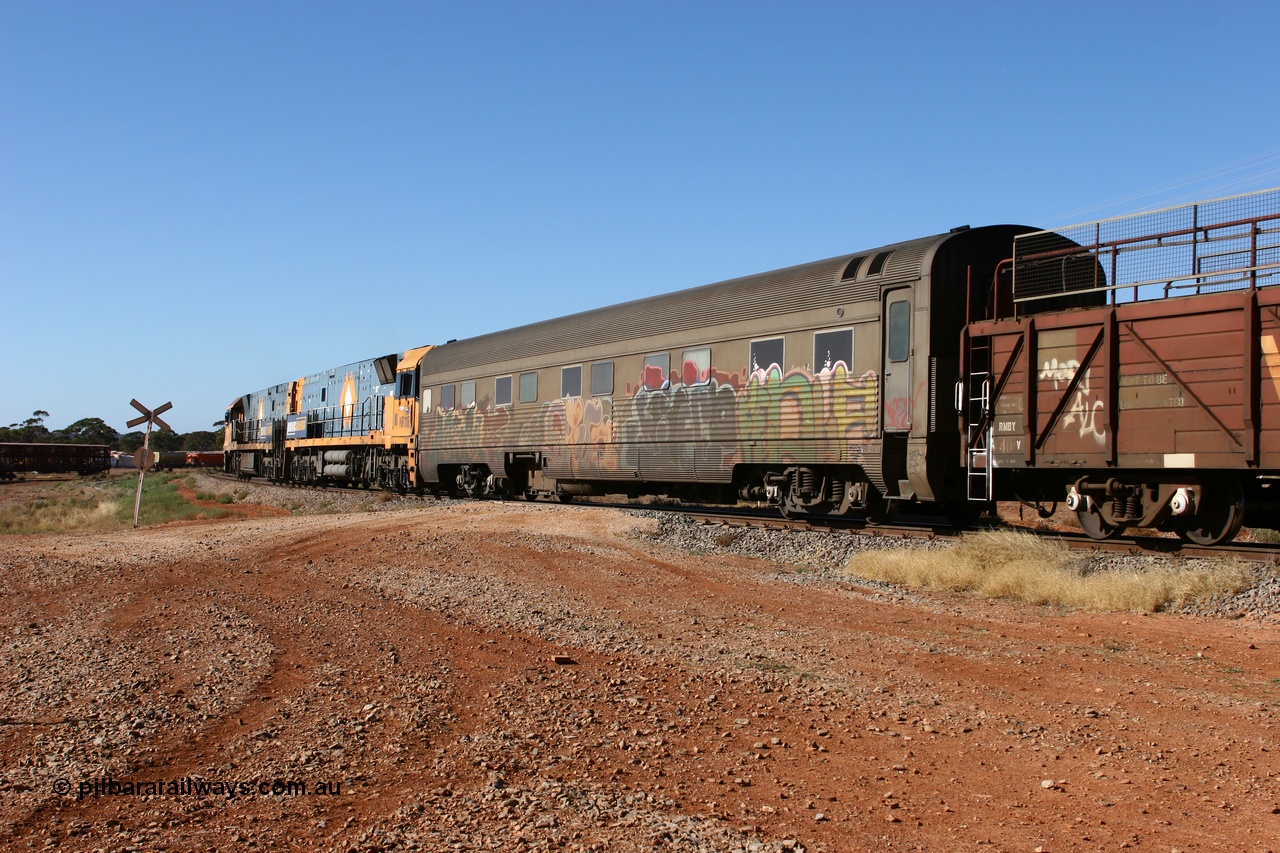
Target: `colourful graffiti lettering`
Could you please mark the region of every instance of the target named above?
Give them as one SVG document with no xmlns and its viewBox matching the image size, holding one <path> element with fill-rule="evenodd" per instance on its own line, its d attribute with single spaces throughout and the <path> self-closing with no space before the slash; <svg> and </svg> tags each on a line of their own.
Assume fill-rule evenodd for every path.
<svg viewBox="0 0 1280 853">
<path fill-rule="evenodd" d="M 734 465 L 851 458 L 855 442 L 876 437 L 879 381 L 874 371 L 854 377 L 842 361 L 817 374 L 798 369 L 785 374 L 776 366 L 750 374 L 744 387 L 738 376 L 713 367 L 680 373 L 700 377 L 697 383 L 675 383 L 659 390 L 645 390 L 645 382 L 655 379 L 647 369 L 636 384 L 625 383 L 625 394 L 613 398 L 566 398 L 544 403 L 534 412 L 511 407 L 435 411 L 423 419 L 421 444 L 428 457 L 427 465 L 472 463 L 486 457 L 487 450 L 538 449 L 558 476 L 612 479 L 647 478 L 697 479 L 710 482 L 730 482 Z M 672 372 L 664 384 L 683 378 Z"/>
<path fill-rule="evenodd" d="M 710 378 L 710 369 L 701 370 L 695 362 L 687 360 L 682 363 L 681 379 L 682 383 L 687 386 L 697 385 L 706 383 Z"/>
</svg>

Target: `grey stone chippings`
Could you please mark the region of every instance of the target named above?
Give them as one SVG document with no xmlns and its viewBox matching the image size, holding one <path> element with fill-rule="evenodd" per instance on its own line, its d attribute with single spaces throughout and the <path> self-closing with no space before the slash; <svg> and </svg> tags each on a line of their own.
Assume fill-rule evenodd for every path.
<svg viewBox="0 0 1280 853">
<path fill-rule="evenodd" d="M 843 569 L 854 555 L 865 551 L 889 549 L 944 550 L 954 546 L 954 540 L 914 538 L 844 532 L 802 531 L 720 526 L 699 523 L 690 515 L 677 512 L 633 509 L 627 513 L 656 521 L 656 528 L 644 538 L 693 554 L 725 553 L 756 558 L 782 567 L 775 577 L 794 584 L 848 584 L 853 582 Z M 234 483 L 197 473 L 198 489 L 216 494 L 247 493 L 242 501 L 283 507 L 299 514 L 387 511 L 425 506 L 422 500 L 374 491 L 347 491 L 282 487 L 250 482 Z M 1280 616 L 1280 572 L 1274 564 L 1252 567 L 1255 583 L 1240 593 L 1173 608 L 1167 611 L 1199 616 L 1225 618 L 1272 618 Z M 1163 566 L 1193 568 L 1209 565 L 1213 561 L 1158 555 L 1120 555 L 1100 553 L 1089 558 L 1086 571 L 1122 570 L 1141 571 Z M 919 601 L 922 597 L 890 583 L 857 579 L 858 589 L 885 600 Z M 439 505 L 458 503 L 444 498 Z"/>
<path fill-rule="evenodd" d="M 694 554 L 726 553 L 757 558 L 787 567 L 778 577 L 789 582 L 801 584 L 854 583 L 843 569 L 855 554 L 882 549 L 933 551 L 954 548 L 954 540 L 897 537 L 856 533 L 794 531 L 701 524 L 688 514 L 639 510 L 631 510 L 634 515 L 656 519 L 657 523 L 646 539 Z M 1280 570 L 1275 565 L 1260 564 L 1249 569 L 1255 578 L 1252 585 L 1239 593 L 1172 608 L 1166 612 L 1218 618 L 1264 618 L 1280 616 Z M 1090 557 L 1083 571 L 1147 571 L 1163 567 L 1192 569 L 1214 565 L 1214 560 L 1157 555 L 1120 555 L 1099 553 Z M 894 584 L 858 579 L 855 584 L 860 588 L 875 591 L 886 600 L 920 601 L 922 597 Z"/>
</svg>

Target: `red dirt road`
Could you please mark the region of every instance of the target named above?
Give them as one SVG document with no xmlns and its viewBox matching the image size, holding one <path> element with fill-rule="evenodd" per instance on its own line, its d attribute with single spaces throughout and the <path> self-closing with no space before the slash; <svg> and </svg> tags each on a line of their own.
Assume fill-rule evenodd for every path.
<svg viewBox="0 0 1280 853">
<path fill-rule="evenodd" d="M 0 538 L 2 687 L 0 843 L 10 849 L 587 850 L 723 850 L 1274 851 L 1280 848 L 1280 747 L 1275 736 L 1280 692 L 1280 625 L 1272 621 L 1072 613 L 954 596 L 890 594 L 763 560 L 676 551 L 635 536 L 654 522 L 610 510 L 545 505 L 463 504 L 393 512 L 238 520 L 106 534 Z"/>
</svg>

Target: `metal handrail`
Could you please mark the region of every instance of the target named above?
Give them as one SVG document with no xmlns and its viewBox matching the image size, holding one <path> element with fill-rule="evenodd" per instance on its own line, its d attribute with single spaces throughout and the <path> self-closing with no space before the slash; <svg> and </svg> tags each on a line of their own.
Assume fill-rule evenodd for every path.
<svg viewBox="0 0 1280 853">
<path fill-rule="evenodd" d="M 357 404 L 353 404 L 351 415 L 344 418 L 343 411 L 346 407 L 340 404 L 298 413 L 307 415 L 308 437 L 322 438 L 362 436 L 382 429 L 384 414 L 381 397 L 369 395 Z M 271 442 L 273 423 L 284 418 L 263 418 L 235 422 L 233 432 L 233 439 L 240 443 Z M 311 436 L 312 424 L 321 424 L 318 436 Z"/>
<path fill-rule="evenodd" d="M 1018 304 L 1091 293 L 1106 293 L 1106 301 L 1116 305 L 1124 292 L 1132 292 L 1132 302 L 1196 293 L 1272 286 L 1280 281 L 1280 187 L 1271 190 L 1016 236 L 1013 263 L 1013 302 Z"/>
</svg>

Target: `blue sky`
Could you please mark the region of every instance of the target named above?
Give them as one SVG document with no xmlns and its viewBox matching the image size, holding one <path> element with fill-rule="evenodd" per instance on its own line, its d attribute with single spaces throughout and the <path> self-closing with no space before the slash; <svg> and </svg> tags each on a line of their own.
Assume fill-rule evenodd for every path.
<svg viewBox="0 0 1280 853">
<path fill-rule="evenodd" d="M 470 2 L 0 2 L 0 426 L 45 408 L 51 428 L 96 416 L 123 431 L 133 396 L 152 406 L 173 400 L 167 420 L 180 431 L 209 428 L 238 394 L 359 359 L 936 233 L 957 225 L 1017 222 L 1048 227 L 1280 185 L 1280 114 L 1271 85 L 1280 3 Z"/>
</svg>

